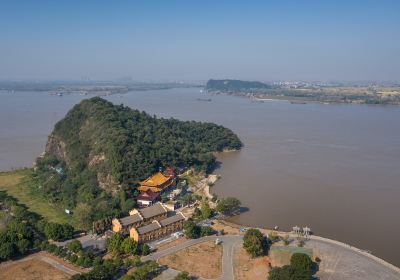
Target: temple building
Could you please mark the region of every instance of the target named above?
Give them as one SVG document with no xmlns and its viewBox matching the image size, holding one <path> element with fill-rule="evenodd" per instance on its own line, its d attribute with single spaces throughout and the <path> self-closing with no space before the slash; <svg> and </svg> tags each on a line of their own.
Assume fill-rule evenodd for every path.
<svg viewBox="0 0 400 280">
<path fill-rule="evenodd" d="M 156 201 L 160 195 L 160 192 L 153 192 L 150 190 L 146 190 L 148 191 L 141 192 L 136 198 L 137 202 L 139 207 L 147 207 L 153 205 Z"/>
<path fill-rule="evenodd" d="M 172 216 L 161 220 L 155 220 L 151 223 L 144 226 L 138 227 L 139 228 L 134 227 L 130 229 L 130 237 L 134 240 L 141 243 L 151 241 L 165 236 L 177 231 L 182 230 L 184 225 L 185 217 L 181 212 L 177 214 Z"/>
<path fill-rule="evenodd" d="M 129 212 L 130 215 L 122 218 L 116 218 L 112 220 L 112 230 L 117 233 L 129 234 L 130 229 L 134 227 L 139 227 L 150 224 L 155 220 L 159 221 L 160 220 L 167 218 L 167 214 L 168 210 L 160 203 L 155 203 L 154 205 L 141 209 L 134 209 Z"/>
<path fill-rule="evenodd" d="M 176 184 L 175 175 L 171 174 L 172 175 L 164 174 L 161 172 L 160 172 L 155 173 L 155 174 L 143 181 L 139 182 L 139 186 L 137 189 L 142 192 L 151 191 L 155 193 L 164 191 L 173 186 Z"/>
</svg>

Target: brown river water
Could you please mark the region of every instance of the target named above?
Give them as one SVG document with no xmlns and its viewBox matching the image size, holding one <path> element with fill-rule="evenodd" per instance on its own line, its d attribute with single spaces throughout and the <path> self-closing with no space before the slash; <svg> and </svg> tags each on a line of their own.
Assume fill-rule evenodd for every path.
<svg viewBox="0 0 400 280">
<path fill-rule="evenodd" d="M 267 101 L 263 103 L 253 103 L 244 98 L 224 96 L 211 96 L 212 102 L 197 101 L 205 96 L 197 89 L 173 89 L 167 90 L 133 92 L 123 95 L 116 95 L 105 97 L 110 101 L 127 105 L 163 117 L 173 117 L 186 120 L 211 121 L 228 127 L 238 134 L 245 146 L 241 151 L 223 154 L 218 158 L 222 165 L 215 171 L 223 176 L 212 189 L 220 196 L 234 196 L 239 198 L 248 210 L 232 220 L 247 225 L 272 228 L 276 225 L 283 230 L 289 230 L 293 226 L 309 226 L 315 234 L 341 241 L 366 250 L 400 267 L 400 246 L 397 239 L 400 229 L 400 107 L 356 105 L 292 104 L 282 101 Z M 43 151 L 47 136 L 56 122 L 61 119 L 72 106 L 88 96 L 75 95 L 51 96 L 47 93 L 33 92 L 17 92 L 13 94 L 0 93 L 0 171 L 31 165 L 37 155 Z"/>
</svg>

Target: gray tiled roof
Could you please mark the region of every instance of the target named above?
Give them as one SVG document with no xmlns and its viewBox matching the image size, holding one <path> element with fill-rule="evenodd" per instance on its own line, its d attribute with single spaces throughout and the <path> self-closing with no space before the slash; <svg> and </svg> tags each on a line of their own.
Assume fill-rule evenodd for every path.
<svg viewBox="0 0 400 280">
<path fill-rule="evenodd" d="M 151 224 L 138 228 L 137 227 L 137 232 L 140 234 L 144 234 L 155 230 L 160 228 L 160 226 L 157 221 L 153 221 Z"/>
<path fill-rule="evenodd" d="M 176 222 L 183 220 L 185 220 L 185 217 L 181 214 L 183 213 L 179 213 L 175 215 L 167 218 L 160 221 L 161 226 L 163 226 L 163 227 Z"/>
<path fill-rule="evenodd" d="M 140 215 L 136 214 L 128 216 L 127 216 L 120 219 L 120 223 L 124 226 L 127 226 L 133 224 L 142 220 L 142 217 Z"/>
<path fill-rule="evenodd" d="M 152 217 L 157 216 L 161 214 L 165 213 L 168 211 L 159 203 L 157 203 L 149 207 L 144 208 L 139 210 L 140 213 L 144 219 L 148 219 Z"/>
<path fill-rule="evenodd" d="M 154 221 L 150 224 L 136 229 L 137 231 L 140 235 L 145 234 L 152 231 L 159 229 L 166 226 L 177 222 L 183 220 L 185 220 L 185 218 L 182 213 L 178 213 L 178 214 L 162 220 L 158 222 L 156 221 Z"/>
</svg>

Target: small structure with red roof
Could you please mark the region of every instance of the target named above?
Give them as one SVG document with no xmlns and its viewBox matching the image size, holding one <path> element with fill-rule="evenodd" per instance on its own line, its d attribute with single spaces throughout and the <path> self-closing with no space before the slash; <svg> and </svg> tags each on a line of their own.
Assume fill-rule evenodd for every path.
<svg viewBox="0 0 400 280">
<path fill-rule="evenodd" d="M 150 190 L 146 190 L 148 191 L 144 191 L 139 194 L 136 199 L 139 206 L 140 207 L 147 207 L 153 205 L 156 201 L 159 196 L 160 196 L 160 192 L 153 192 Z"/>
</svg>

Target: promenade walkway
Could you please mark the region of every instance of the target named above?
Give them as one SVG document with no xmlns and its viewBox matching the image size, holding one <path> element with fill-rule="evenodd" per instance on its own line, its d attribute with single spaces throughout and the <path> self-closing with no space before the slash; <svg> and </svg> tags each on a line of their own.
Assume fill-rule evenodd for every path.
<svg viewBox="0 0 400 280">
<path fill-rule="evenodd" d="M 358 249 L 337 241 L 323 238 L 317 236 L 313 236 L 306 243 L 306 247 L 311 248 L 322 260 L 319 270 L 316 275 L 320 280 L 343 280 L 347 279 L 358 280 L 400 280 L 400 271 L 397 267 L 393 266 L 382 260 Z M 222 274 L 217 280 L 230 280 L 234 279 L 233 266 L 233 246 L 242 241 L 242 236 L 238 235 L 226 235 L 224 236 L 210 236 L 197 239 L 192 239 L 161 251 L 156 252 L 142 258 L 143 261 L 150 260 L 157 260 L 162 257 L 202 242 L 211 240 L 214 241 L 218 238 L 222 241 L 223 250 L 222 265 Z M 161 279 L 172 279 L 178 271 L 169 269 Z M 290 236 L 295 238 L 295 235 Z"/>
</svg>

